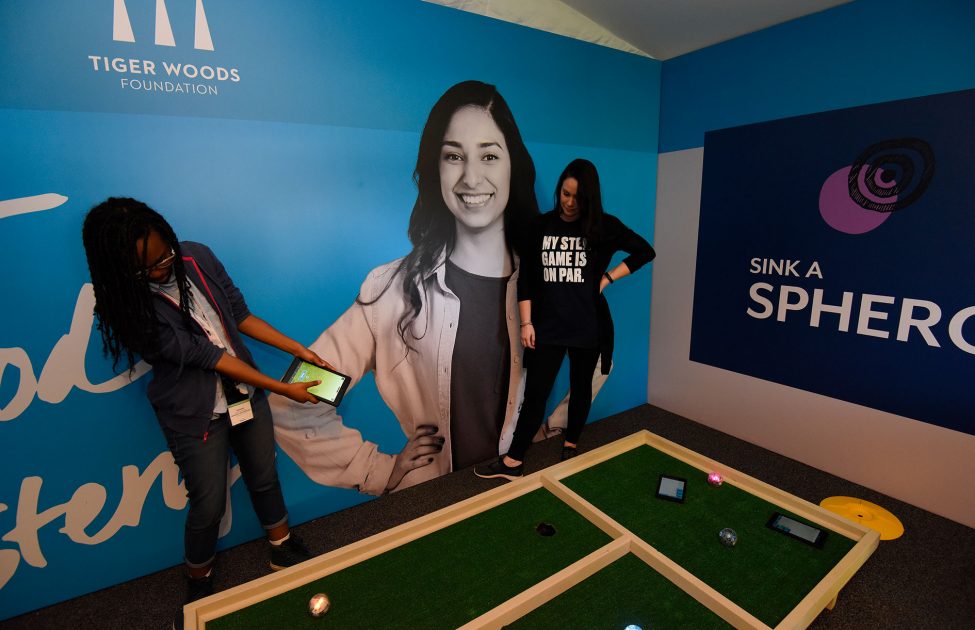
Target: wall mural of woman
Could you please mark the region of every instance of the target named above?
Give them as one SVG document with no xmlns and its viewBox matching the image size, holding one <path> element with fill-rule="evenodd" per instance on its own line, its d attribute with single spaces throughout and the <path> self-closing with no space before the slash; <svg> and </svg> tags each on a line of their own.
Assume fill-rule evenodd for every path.
<svg viewBox="0 0 975 630">
<path fill-rule="evenodd" d="M 418 191 L 407 232 L 414 248 L 407 256 L 378 267 L 368 274 L 353 305 L 309 347 L 352 378 L 351 387 L 372 370 L 377 388 L 409 439 L 399 454 L 385 454 L 344 422 L 334 407 L 298 405 L 283 397 L 271 396 L 277 441 L 311 479 L 326 485 L 353 488 L 372 495 L 399 489 L 493 458 L 506 451 L 516 423 L 524 381 L 517 301 L 518 237 L 539 214 L 534 192 L 535 168 L 508 105 L 493 85 L 469 80 L 449 88 L 435 104 L 422 131 L 414 176 Z M 597 368 L 595 393 L 604 379 Z M 564 417 L 564 404 L 554 414 Z"/>
</svg>

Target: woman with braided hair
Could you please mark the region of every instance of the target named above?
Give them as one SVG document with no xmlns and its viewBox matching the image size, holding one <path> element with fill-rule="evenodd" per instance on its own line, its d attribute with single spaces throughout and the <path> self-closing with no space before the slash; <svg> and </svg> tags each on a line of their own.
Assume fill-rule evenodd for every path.
<svg viewBox="0 0 975 630">
<path fill-rule="evenodd" d="M 114 369 L 124 355 L 130 370 L 138 354 L 154 367 L 147 393 L 168 445 L 184 479 L 189 503 L 184 536 L 188 603 L 212 593 L 211 568 L 225 503 L 229 449 L 234 450 L 255 511 L 271 542 L 271 568 L 278 570 L 311 557 L 303 543 L 289 530 L 287 514 L 276 470 L 273 428 L 265 388 L 301 403 L 318 403 L 307 390 L 319 381 L 286 384 L 261 373 L 241 338 L 242 333 L 317 365 L 328 366 L 319 356 L 250 313 L 242 295 L 212 251 L 203 244 L 179 241 L 166 219 L 143 203 L 132 198 L 111 198 L 91 209 L 84 222 L 83 239 L 96 299 L 95 311 L 105 353 L 112 356 Z M 182 611 L 176 617 L 176 627 L 182 627 Z"/>
</svg>

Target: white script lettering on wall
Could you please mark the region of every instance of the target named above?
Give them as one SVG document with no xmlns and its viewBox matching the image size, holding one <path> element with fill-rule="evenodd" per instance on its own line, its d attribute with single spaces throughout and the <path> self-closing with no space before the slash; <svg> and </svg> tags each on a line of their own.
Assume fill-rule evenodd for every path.
<svg viewBox="0 0 975 630">
<path fill-rule="evenodd" d="M 124 526 L 137 527 L 140 523 L 143 506 L 157 478 L 161 479 L 161 489 L 165 505 L 174 510 L 183 510 L 187 502 L 185 485 L 179 478 L 179 471 L 170 452 L 164 451 L 154 458 L 142 473 L 135 464 L 122 467 L 122 495 L 110 520 L 97 532 L 90 534 L 85 529 L 98 518 L 106 504 L 107 494 L 105 487 L 96 483 L 85 483 L 76 490 L 68 501 L 42 510 L 40 496 L 44 480 L 37 476 L 26 477 L 22 480 L 14 528 L 1 537 L 2 541 L 15 543 L 20 549 L 0 549 L 0 590 L 14 576 L 21 558 L 32 567 L 46 568 L 47 560 L 42 551 L 38 535 L 40 529 L 62 516 L 65 524 L 58 530 L 75 543 L 95 546 L 110 539 Z M 229 470 L 225 513 L 220 525 L 219 536 L 223 537 L 231 528 L 233 521 L 229 489 L 240 477 L 239 463 Z M 8 506 L 0 502 L 0 512 L 6 511 Z"/>
<path fill-rule="evenodd" d="M 122 495 L 112 517 L 99 531 L 89 534 L 85 529 L 99 517 L 106 503 L 107 493 L 104 486 L 94 483 L 86 483 L 79 487 L 67 502 L 41 510 L 39 501 L 44 479 L 35 476 L 23 478 L 16 514 L 16 525 L 0 539 L 17 544 L 20 550 L 0 549 L 0 589 L 15 575 L 21 557 L 30 566 L 42 568 L 47 566 L 47 560 L 41 548 L 38 535 L 40 529 L 63 515 L 65 525 L 58 530 L 77 544 L 96 545 L 111 539 L 123 526 L 135 527 L 139 525 L 144 504 L 156 478 L 160 479 L 163 498 L 166 506 L 174 510 L 183 510 L 187 501 L 184 484 L 179 478 L 179 471 L 169 451 L 163 451 L 140 473 L 138 466 L 130 465 L 122 467 Z M 218 535 L 223 536 L 231 529 L 232 521 L 229 487 L 240 478 L 239 464 L 230 469 L 228 477 L 227 507 Z M 8 506 L 0 502 L 0 512 L 6 511 Z"/>
<path fill-rule="evenodd" d="M 65 196 L 54 193 L 46 193 L 44 194 L 7 200 L 0 200 L 0 219 L 12 216 L 48 210 L 55 208 L 65 203 L 69 199 Z"/>
<path fill-rule="evenodd" d="M 94 310 L 95 299 L 92 285 L 86 282 L 80 290 L 68 332 L 56 343 L 42 370 L 39 378 L 35 378 L 32 362 L 23 348 L 0 348 L 0 383 L 8 366 L 18 367 L 20 381 L 14 397 L 0 411 L 0 421 L 13 420 L 23 413 L 32 403 L 35 393 L 40 400 L 54 404 L 62 402 L 73 387 L 89 392 L 101 394 L 118 390 L 136 380 L 149 371 L 150 366 L 143 361 L 138 362 L 131 371 L 126 371 L 102 383 L 94 384 L 88 379 L 85 369 L 85 357 L 94 320 Z"/>
<path fill-rule="evenodd" d="M 187 502 L 185 488 L 171 453 L 167 450 L 156 456 L 141 472 L 138 465 L 126 465 L 121 468 L 122 489 L 118 504 L 108 521 L 95 533 L 86 530 L 99 518 L 109 497 L 104 485 L 88 482 L 78 487 L 67 502 L 46 507 L 41 496 L 44 483 L 42 476 L 29 476 L 22 479 L 15 511 L 15 525 L 0 538 L 18 547 L 0 549 L 0 590 L 12 579 L 22 559 L 30 566 L 43 569 L 48 564 L 38 536 L 40 529 L 63 517 L 63 524 L 58 531 L 77 544 L 98 545 L 110 539 L 124 527 L 138 527 L 144 505 L 157 477 L 160 481 L 163 501 L 172 510 L 183 510 Z M 35 376 L 33 364 L 27 352 L 21 347 L 0 348 L 0 383 L 16 374 L 20 377 L 14 395 L 0 410 L 0 421 L 14 420 L 26 411 L 35 398 L 51 404 L 61 404 L 73 388 L 95 394 L 107 394 L 125 387 L 147 373 L 152 367 L 140 360 L 133 368 L 100 383 L 92 383 L 86 371 L 86 355 L 93 329 L 95 297 L 92 284 L 86 283 L 80 288 L 68 330 L 54 345 L 39 375 Z M 64 204 L 69 198 L 52 192 L 39 195 L 0 201 L 0 219 L 53 209 Z M 239 464 L 229 469 L 225 515 L 221 522 L 219 536 L 227 535 L 233 525 L 229 489 L 240 477 Z M 0 513 L 10 511 L 9 505 L 0 501 Z"/>
<path fill-rule="evenodd" d="M 65 525 L 59 530 L 76 543 L 92 545 L 101 543 L 115 535 L 124 526 L 137 526 L 140 520 L 142 508 L 149 490 L 157 477 L 161 477 L 163 497 L 167 506 L 177 510 L 182 509 L 186 503 L 185 489 L 178 478 L 178 470 L 170 453 L 166 451 L 157 456 L 141 474 L 136 466 L 129 465 L 122 468 L 123 491 L 119 504 L 111 518 L 99 532 L 89 535 L 85 530 L 101 512 L 106 502 L 107 493 L 104 486 L 94 483 L 86 483 L 79 487 L 68 502 L 41 510 L 39 505 L 43 479 L 35 476 L 27 477 L 22 480 L 15 527 L 2 537 L 3 541 L 16 543 L 25 562 L 35 567 L 44 567 L 48 564 L 39 545 L 38 530 L 63 515 Z"/>
<path fill-rule="evenodd" d="M 117 390 L 142 376 L 149 370 L 149 366 L 143 362 L 138 363 L 131 373 L 127 372 L 100 384 L 92 384 L 85 373 L 85 357 L 94 318 L 94 297 L 92 285 L 84 284 L 79 294 L 68 333 L 61 338 L 54 347 L 38 379 L 35 375 L 30 357 L 21 347 L 0 348 L 0 384 L 9 365 L 19 370 L 19 381 L 15 394 L 7 404 L 0 408 L 0 421 L 9 421 L 21 415 L 33 401 L 35 393 L 42 400 L 54 404 L 61 403 L 73 387 L 94 393 L 106 393 Z M 50 210 L 63 205 L 69 198 L 53 192 L 38 195 L 0 201 L 0 219 L 20 215 Z"/>
</svg>

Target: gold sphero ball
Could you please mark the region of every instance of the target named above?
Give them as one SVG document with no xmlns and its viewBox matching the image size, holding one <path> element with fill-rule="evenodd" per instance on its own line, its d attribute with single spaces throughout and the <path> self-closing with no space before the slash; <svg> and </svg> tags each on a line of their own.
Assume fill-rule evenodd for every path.
<svg viewBox="0 0 975 630">
<path fill-rule="evenodd" d="M 327 595 L 321 593 L 313 595 L 309 601 L 309 613 L 316 618 L 322 617 L 330 608 L 330 601 Z"/>
</svg>

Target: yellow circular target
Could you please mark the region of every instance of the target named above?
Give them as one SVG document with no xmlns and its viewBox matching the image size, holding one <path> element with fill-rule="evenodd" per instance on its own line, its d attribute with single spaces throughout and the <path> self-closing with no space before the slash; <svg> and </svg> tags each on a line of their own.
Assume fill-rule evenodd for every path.
<svg viewBox="0 0 975 630">
<path fill-rule="evenodd" d="M 880 540 L 892 540 L 900 537 L 904 532 L 904 527 L 897 517 L 885 509 L 873 503 L 852 497 L 842 496 L 827 497 L 820 502 L 820 506 L 830 511 L 876 531 L 880 534 Z"/>
</svg>

